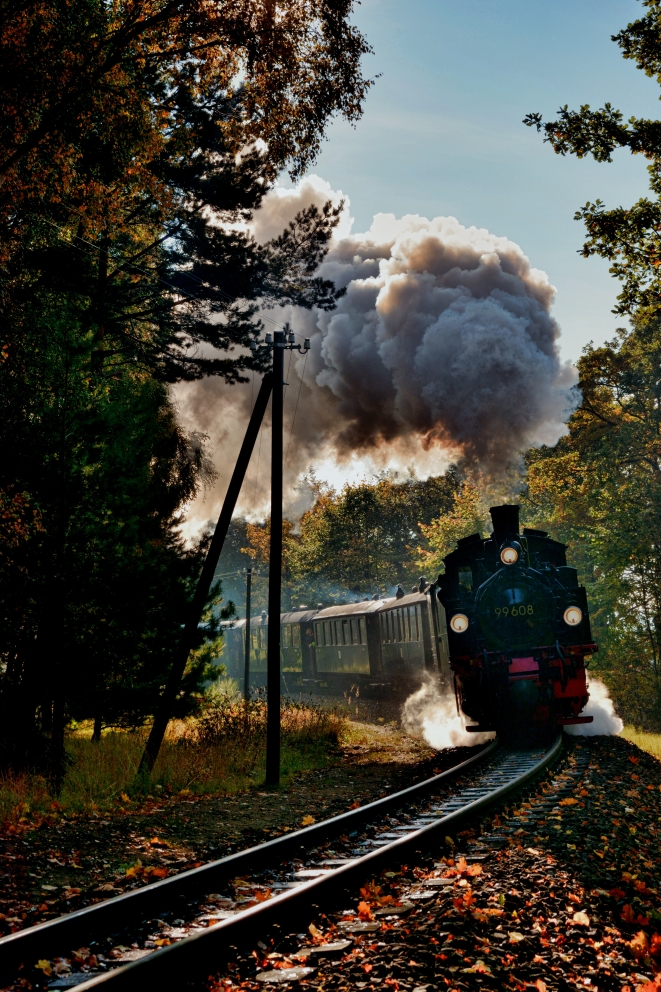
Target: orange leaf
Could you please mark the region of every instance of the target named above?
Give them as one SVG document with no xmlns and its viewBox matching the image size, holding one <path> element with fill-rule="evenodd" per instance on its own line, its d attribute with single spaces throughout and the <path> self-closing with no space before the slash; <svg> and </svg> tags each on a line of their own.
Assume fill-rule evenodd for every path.
<svg viewBox="0 0 661 992">
<path fill-rule="evenodd" d="M 535 987 L 538 991 L 539 992 L 546 992 L 547 987 L 545 983 L 540 979 L 536 979 L 538 980 L 535 983 Z"/>
<path fill-rule="evenodd" d="M 560 801 L 558 805 L 563 806 L 569 806 L 573 805 L 578 804 L 578 799 L 571 797 L 564 799 Z"/>
<path fill-rule="evenodd" d="M 373 965 L 368 963 L 366 963 L 362 965 L 362 969 L 367 975 L 373 969 Z"/>
<path fill-rule="evenodd" d="M 482 866 L 479 864 L 472 864 L 468 869 L 467 874 L 472 877 L 479 876 L 482 872 Z"/>
<path fill-rule="evenodd" d="M 609 893 L 611 897 L 617 899 L 621 899 L 625 898 L 626 894 L 624 891 L 618 888 L 612 888 Z"/>
<path fill-rule="evenodd" d="M 635 918 L 633 910 L 630 904 L 626 904 L 623 909 L 620 915 L 621 919 L 627 922 L 633 922 Z"/>
<path fill-rule="evenodd" d="M 576 925 L 585 926 L 590 927 L 590 918 L 585 912 L 579 911 L 572 916 L 572 922 Z"/>
<path fill-rule="evenodd" d="M 372 916 L 371 911 L 369 906 L 366 901 L 361 901 L 358 905 L 358 914 L 361 919 L 366 920 L 371 920 Z"/>
<path fill-rule="evenodd" d="M 638 766 L 640 758 L 635 756 L 631 755 L 628 758 L 629 761 Z"/>
<path fill-rule="evenodd" d="M 301 823 L 302 826 L 309 826 L 315 823 L 315 817 L 308 814 L 302 818 Z"/>
<path fill-rule="evenodd" d="M 649 948 L 649 942 L 645 931 L 641 930 L 636 935 L 627 945 L 633 957 L 638 958 L 642 958 L 647 955 Z"/>
<path fill-rule="evenodd" d="M 650 953 L 654 956 L 661 956 L 661 935 L 655 933 L 652 937 L 650 945 Z"/>
</svg>

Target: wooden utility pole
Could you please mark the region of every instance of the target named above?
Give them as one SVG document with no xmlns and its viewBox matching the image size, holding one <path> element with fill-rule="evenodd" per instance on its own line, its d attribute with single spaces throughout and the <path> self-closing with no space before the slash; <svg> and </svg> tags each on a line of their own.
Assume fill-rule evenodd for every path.
<svg viewBox="0 0 661 992">
<path fill-rule="evenodd" d="M 281 603 L 282 536 L 283 448 L 283 397 L 284 355 L 286 344 L 284 331 L 275 331 L 273 343 L 272 435 L 271 476 L 271 501 L 268 610 L 267 667 L 267 724 L 266 747 L 266 785 L 278 785 L 280 777 L 280 654 L 281 632 L 280 617 Z"/>
<path fill-rule="evenodd" d="M 302 354 L 310 349 L 310 339 L 305 339 L 303 348 L 296 345 L 294 334 L 286 324 L 284 330 L 275 332 L 272 343 L 270 334 L 266 336 L 267 343 L 273 346 L 272 440 L 270 541 L 267 658 L 267 728 L 266 751 L 266 785 L 278 785 L 280 778 L 280 676 L 282 536 L 283 452 L 283 394 L 284 350 L 297 350 Z"/>
</svg>

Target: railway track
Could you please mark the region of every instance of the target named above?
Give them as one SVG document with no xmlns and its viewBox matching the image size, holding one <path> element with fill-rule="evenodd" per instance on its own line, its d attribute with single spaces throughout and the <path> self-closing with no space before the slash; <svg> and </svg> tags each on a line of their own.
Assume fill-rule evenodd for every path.
<svg viewBox="0 0 661 992">
<path fill-rule="evenodd" d="M 118 992 L 215 972 L 240 948 L 269 933 L 294 934 L 322 904 L 327 906 L 387 866 L 400 864 L 416 852 L 440 848 L 446 836 L 457 832 L 468 820 L 478 818 L 538 777 L 561 754 L 562 736 L 552 746 L 513 750 L 494 742 L 470 759 L 428 780 L 360 808 L 204 866 L 0 939 L 0 981 L 11 980 L 22 963 L 21 977 L 29 978 L 37 960 L 72 957 L 72 949 L 86 947 L 77 959 L 87 970 L 53 976 L 48 988 L 78 988 L 81 992 L 103 986 Z"/>
</svg>

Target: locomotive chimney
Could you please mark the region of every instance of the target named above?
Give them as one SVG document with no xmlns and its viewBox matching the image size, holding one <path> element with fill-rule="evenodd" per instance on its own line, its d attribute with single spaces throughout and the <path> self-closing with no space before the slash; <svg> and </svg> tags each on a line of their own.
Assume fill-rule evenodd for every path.
<svg viewBox="0 0 661 992">
<path fill-rule="evenodd" d="M 493 530 L 494 540 L 498 548 L 504 541 L 514 539 L 519 533 L 519 504 L 506 505 L 490 507 L 490 513 L 493 525 Z"/>
</svg>

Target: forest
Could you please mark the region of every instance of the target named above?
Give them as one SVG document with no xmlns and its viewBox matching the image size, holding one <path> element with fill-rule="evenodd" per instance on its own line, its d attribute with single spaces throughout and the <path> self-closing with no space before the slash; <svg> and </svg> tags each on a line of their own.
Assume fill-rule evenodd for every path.
<svg viewBox="0 0 661 992">
<path fill-rule="evenodd" d="M 209 538 L 186 544 L 179 529 L 189 503 L 215 480 L 206 436 L 183 431 L 171 398 L 171 385 L 215 375 L 231 385 L 268 369 L 269 351 L 249 349 L 265 308 L 279 304 L 332 311 L 343 291 L 317 274 L 340 216 L 333 204 L 302 211 L 277 237 L 259 245 L 245 226 L 283 169 L 295 179 L 312 165 L 333 117 L 357 123 L 372 81 L 362 73 L 368 42 L 351 23 L 353 0 L 299 0 L 276 18 L 271 5 L 241 0 L 211 8 L 197 0 L 68 4 L 53 0 L 34 6 L 4 0 L 0 41 L 3 101 L 0 203 L 0 437 L 0 750 L 2 770 L 40 769 L 57 784 L 66 763 L 65 732 L 71 721 L 92 720 L 97 739 L 105 727 L 141 727 L 154 713 Z M 599 652 L 592 667 L 610 688 L 622 718 L 642 728 L 661 730 L 661 131 L 658 121 L 628 120 L 608 104 L 601 110 L 563 108 L 552 122 L 533 112 L 525 119 L 557 153 L 608 161 L 617 147 L 649 159 L 650 194 L 629 208 L 608 209 L 597 200 L 578 211 L 587 231 L 583 254 L 606 258 L 622 287 L 616 307 L 627 323 L 611 343 L 585 348 L 566 433 L 555 447 L 522 451 L 522 480 L 512 493 L 522 504 L 524 521 L 566 542 L 588 591 Z M 494 484 L 461 465 L 427 479 L 386 475 L 337 490 L 316 479 L 310 509 L 286 525 L 283 608 L 387 591 L 437 575 L 456 538 L 485 527 Z M 197 714 L 213 659 L 221 655 L 220 622 L 242 609 L 242 573 L 250 563 L 256 570 L 254 609 L 265 607 L 269 523 L 235 520 L 173 716 Z M 649 2 L 644 17 L 617 35 L 624 56 L 661 83 L 661 3 Z"/>
</svg>

